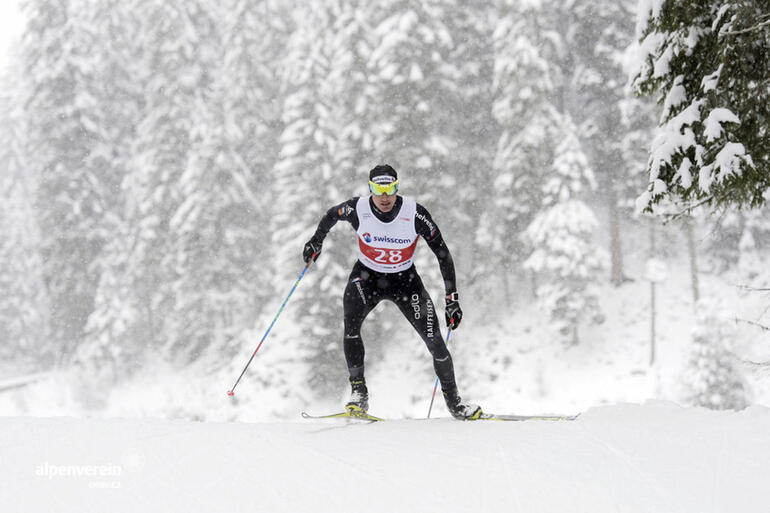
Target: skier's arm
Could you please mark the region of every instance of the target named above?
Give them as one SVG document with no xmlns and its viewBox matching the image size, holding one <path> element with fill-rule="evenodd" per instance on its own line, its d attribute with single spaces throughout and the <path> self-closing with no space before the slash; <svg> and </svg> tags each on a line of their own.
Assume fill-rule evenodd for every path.
<svg viewBox="0 0 770 513">
<path fill-rule="evenodd" d="M 457 292 L 455 268 L 452 257 L 449 250 L 444 241 L 440 231 L 428 212 L 425 208 L 418 204 L 415 225 L 416 230 L 419 235 L 424 238 L 428 245 L 437 257 L 445 286 L 446 294 L 449 295 Z"/>
<path fill-rule="evenodd" d="M 358 198 L 353 198 L 338 205 L 331 207 L 322 218 L 314 234 L 306 244 L 303 250 L 303 258 L 305 262 L 309 261 L 315 254 L 315 259 L 320 254 L 323 242 L 328 233 L 335 224 L 339 221 L 348 221 L 353 225 L 354 229 L 358 229 L 358 219 L 355 208 Z"/>
<path fill-rule="evenodd" d="M 415 223 L 417 233 L 424 238 L 438 259 L 441 272 L 445 283 L 446 297 L 446 303 L 445 314 L 447 326 L 450 330 L 457 329 L 463 316 L 460 306 L 456 286 L 456 278 L 453 260 L 437 226 L 426 209 L 418 204 Z"/>
</svg>

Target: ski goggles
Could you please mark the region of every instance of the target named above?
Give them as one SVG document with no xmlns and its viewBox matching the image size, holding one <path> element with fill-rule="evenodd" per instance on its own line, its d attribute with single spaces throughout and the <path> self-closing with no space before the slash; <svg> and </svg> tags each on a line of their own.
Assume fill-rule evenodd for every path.
<svg viewBox="0 0 770 513">
<path fill-rule="evenodd" d="M 398 189 L 398 180 L 394 181 L 394 182 L 386 184 L 378 184 L 369 180 L 369 186 L 371 193 L 377 196 L 385 195 L 390 196 L 396 193 Z"/>
</svg>

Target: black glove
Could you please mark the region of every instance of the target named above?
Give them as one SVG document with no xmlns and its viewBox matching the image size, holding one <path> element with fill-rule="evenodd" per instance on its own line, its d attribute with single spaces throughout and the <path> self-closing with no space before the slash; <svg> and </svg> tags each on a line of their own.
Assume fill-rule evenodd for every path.
<svg viewBox="0 0 770 513">
<path fill-rule="evenodd" d="M 458 327 L 462 319 L 462 311 L 459 305 L 458 294 L 455 292 L 446 296 L 446 304 L 445 315 L 448 329 L 453 330 Z"/>
<path fill-rule="evenodd" d="M 306 243 L 303 250 L 303 259 L 306 264 L 311 260 L 316 261 L 321 252 L 322 247 L 322 243 L 316 240 L 312 239 Z"/>
</svg>

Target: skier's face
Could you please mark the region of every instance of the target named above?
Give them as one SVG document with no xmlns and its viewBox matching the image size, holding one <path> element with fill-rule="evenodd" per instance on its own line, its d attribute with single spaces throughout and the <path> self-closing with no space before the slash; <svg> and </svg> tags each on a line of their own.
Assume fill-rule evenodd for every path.
<svg viewBox="0 0 770 513">
<path fill-rule="evenodd" d="M 376 207 L 381 211 L 386 213 L 391 211 L 395 204 L 396 198 L 396 193 L 389 196 L 384 194 L 379 196 L 372 194 L 372 199 Z"/>
</svg>

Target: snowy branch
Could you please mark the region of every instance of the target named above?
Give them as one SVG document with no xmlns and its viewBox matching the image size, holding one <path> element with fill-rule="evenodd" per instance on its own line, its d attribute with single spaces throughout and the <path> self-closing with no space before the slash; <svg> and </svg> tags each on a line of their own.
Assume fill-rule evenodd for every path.
<svg viewBox="0 0 770 513">
<path fill-rule="evenodd" d="M 721 35 L 738 35 L 755 31 L 761 29 L 765 27 L 770 26 L 770 19 L 752 27 L 747 28 L 742 30 L 722 32 Z"/>
<path fill-rule="evenodd" d="M 770 361 L 766 362 L 756 362 L 748 360 L 740 360 L 742 363 L 758 367 L 769 367 L 770 365 Z"/>
<path fill-rule="evenodd" d="M 665 223 L 678 220 L 682 217 L 690 215 L 692 211 L 702 206 L 710 203 L 716 199 L 714 196 L 709 196 L 697 202 L 697 203 L 685 206 L 681 211 L 674 213 L 668 213 L 661 215 L 665 219 Z"/>
<path fill-rule="evenodd" d="M 736 323 L 740 323 L 740 322 L 748 324 L 759 328 L 763 331 L 765 331 L 770 332 L 770 327 L 768 327 L 754 321 L 747 320 L 736 317 L 735 320 Z"/>
<path fill-rule="evenodd" d="M 754 292 L 770 292 L 770 288 L 757 288 L 744 285 L 738 285 L 738 288 L 749 291 Z"/>
</svg>

